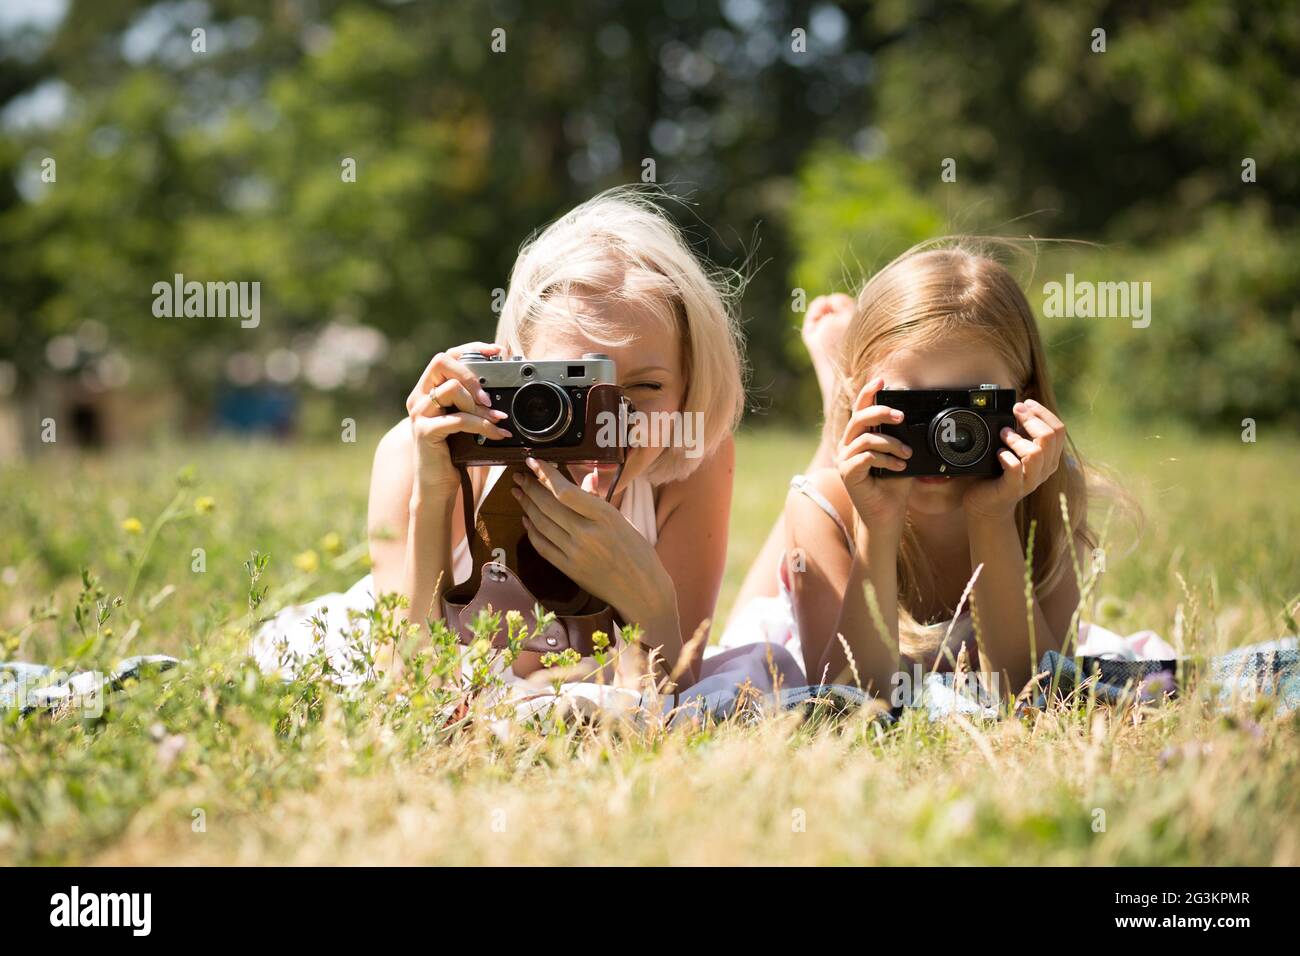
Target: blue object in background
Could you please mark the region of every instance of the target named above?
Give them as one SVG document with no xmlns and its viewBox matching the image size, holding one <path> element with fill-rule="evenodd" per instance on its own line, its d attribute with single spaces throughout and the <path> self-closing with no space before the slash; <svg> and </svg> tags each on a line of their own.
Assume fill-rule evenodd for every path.
<svg viewBox="0 0 1300 956">
<path fill-rule="evenodd" d="M 298 405 L 297 396 L 290 389 L 277 386 L 260 385 L 245 387 L 224 386 L 218 391 L 214 411 L 214 425 L 216 429 L 246 434 L 268 434 L 285 438 L 293 432 L 296 421 Z"/>
</svg>

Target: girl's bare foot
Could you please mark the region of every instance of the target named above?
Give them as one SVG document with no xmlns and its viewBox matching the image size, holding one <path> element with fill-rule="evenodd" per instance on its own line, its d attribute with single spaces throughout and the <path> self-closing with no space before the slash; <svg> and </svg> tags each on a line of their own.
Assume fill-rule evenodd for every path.
<svg viewBox="0 0 1300 956">
<path fill-rule="evenodd" d="M 805 316 L 801 331 L 801 336 L 813 364 L 821 393 L 824 411 L 828 412 L 838 387 L 839 368 L 841 367 L 840 352 L 845 331 L 854 311 L 855 300 L 847 295 L 839 293 L 827 296 L 819 296 L 810 304 Z"/>
</svg>

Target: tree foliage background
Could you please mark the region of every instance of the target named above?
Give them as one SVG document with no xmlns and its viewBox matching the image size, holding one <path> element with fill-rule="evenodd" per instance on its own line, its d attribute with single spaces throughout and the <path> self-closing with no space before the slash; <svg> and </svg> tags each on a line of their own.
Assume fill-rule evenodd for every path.
<svg viewBox="0 0 1300 956">
<path fill-rule="evenodd" d="M 1119 319 L 1050 320 L 1046 328 L 1058 379 L 1069 402 L 1124 414 L 1236 425 L 1242 417 L 1300 422 L 1293 397 L 1300 389 L 1300 5 L 1188 2 L 808 2 L 804 0 L 613 0 L 393 2 L 378 0 L 45 0 L 46 17 L 0 17 L 0 390 L 22 397 L 52 377 L 93 376 L 103 356 L 115 357 L 117 386 L 143 396 L 167 388 L 201 413 L 238 352 L 259 363 L 332 325 L 382 331 L 389 349 L 367 374 L 334 383 L 329 400 L 361 399 L 396 414 L 413 378 L 437 348 L 491 334 L 493 290 L 504 286 L 518 246 L 530 233 L 605 186 L 640 181 L 649 158 L 674 214 L 702 254 L 749 277 L 741 307 L 752 368 L 751 418 L 815 420 L 820 407 L 799 344 L 792 291 L 847 290 L 911 243 L 950 231 L 1087 240 L 1090 244 L 1027 244 L 1021 267 L 1032 304 L 1041 306 L 1043 282 L 1063 276 L 1152 283 L 1152 326 L 1140 330 Z M 261 281 L 263 324 L 251 331 L 232 321 L 154 318 L 152 285 L 179 272 L 188 279 Z M 79 342 L 77 362 L 52 369 L 49 343 L 60 335 Z M 57 161 L 57 181 L 41 182 L 43 159 Z M 356 160 L 356 182 L 341 180 L 343 159 Z M 946 158 L 956 160 L 956 182 L 939 178 Z M 193 29 L 205 30 L 206 52 L 193 51 Z M 496 29 L 504 30 L 505 52 L 492 52 Z M 1248 157 L 1257 181 L 1242 181 Z"/>
</svg>

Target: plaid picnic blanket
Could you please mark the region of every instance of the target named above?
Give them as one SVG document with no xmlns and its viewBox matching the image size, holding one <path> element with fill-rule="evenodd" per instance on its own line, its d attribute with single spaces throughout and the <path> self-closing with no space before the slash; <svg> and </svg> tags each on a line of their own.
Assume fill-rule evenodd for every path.
<svg viewBox="0 0 1300 956">
<path fill-rule="evenodd" d="M 1195 673 L 1210 686 L 1220 707 L 1226 710 L 1237 702 L 1270 695 L 1284 714 L 1300 706 L 1300 640 L 1290 637 L 1244 647 L 1205 660 L 1133 661 L 1094 657 L 1074 658 L 1047 651 L 1039 665 L 1040 689 L 1034 705 L 1044 707 L 1052 695 L 1065 696 L 1077 690 L 1115 704 L 1175 696 Z M 131 680 L 178 667 L 181 661 L 165 655 L 146 655 L 127 658 L 109 673 L 86 671 L 62 675 L 43 665 L 20 662 L 0 662 L 0 712 L 17 708 L 22 716 L 73 707 L 95 715 L 113 694 L 122 691 Z M 726 719 L 741 709 L 757 714 L 770 711 L 828 707 L 834 711 L 852 711 L 867 703 L 868 695 L 852 685 L 786 686 L 775 692 L 757 695 L 750 689 L 737 688 L 693 696 L 688 690 L 662 703 L 671 704 L 676 718 Z M 993 718 L 1000 716 L 999 702 L 988 697 L 976 681 L 960 681 L 954 674 L 928 673 L 909 705 L 923 709 L 933 720 L 955 714 Z M 890 721 L 890 715 L 882 712 L 881 720 Z"/>
<path fill-rule="evenodd" d="M 60 673 L 47 666 L 21 662 L 0 662 L 0 711 L 18 709 L 22 717 L 37 712 L 52 712 L 61 708 L 74 707 L 89 716 L 98 716 L 107 698 L 123 690 L 131 679 L 139 679 L 147 674 L 170 670 L 178 666 L 181 661 L 165 655 L 142 655 L 124 659 L 110 672 L 87 671 Z"/>
<path fill-rule="evenodd" d="M 1198 672 L 1202 686 L 1208 681 L 1220 707 L 1226 709 L 1237 701 L 1272 695 L 1284 714 L 1300 706 L 1300 642 L 1294 637 L 1245 646 L 1200 662 L 1193 659 L 1149 661 L 1137 661 L 1066 657 L 1054 652 L 1045 653 L 1038 672 L 1046 675 L 1035 703 L 1042 708 L 1053 693 L 1061 695 L 1082 689 L 1114 704 L 1130 700 L 1153 700 L 1176 695 Z"/>
</svg>

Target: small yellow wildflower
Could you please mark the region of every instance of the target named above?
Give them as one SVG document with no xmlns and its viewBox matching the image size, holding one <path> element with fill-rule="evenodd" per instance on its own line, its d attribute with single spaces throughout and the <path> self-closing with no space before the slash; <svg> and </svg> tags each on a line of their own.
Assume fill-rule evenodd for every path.
<svg viewBox="0 0 1300 956">
<path fill-rule="evenodd" d="M 296 555 L 293 561 L 294 566 L 301 571 L 309 573 L 317 570 L 320 564 L 319 557 L 316 551 L 311 548 Z"/>
<path fill-rule="evenodd" d="M 336 555 L 342 551 L 342 540 L 339 534 L 335 532 L 329 532 L 321 538 L 319 545 L 322 551 L 330 555 Z"/>
<path fill-rule="evenodd" d="M 130 517 L 121 522 L 120 526 L 123 531 L 129 534 L 136 535 L 141 534 L 144 529 L 142 522 L 138 518 Z"/>
<path fill-rule="evenodd" d="M 198 514 L 207 514 L 212 512 L 215 508 L 215 499 L 210 496 L 200 496 L 195 500 L 194 505 L 195 509 Z"/>
</svg>

